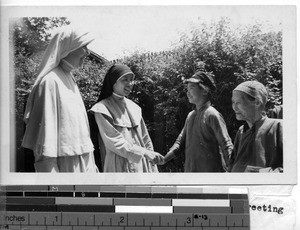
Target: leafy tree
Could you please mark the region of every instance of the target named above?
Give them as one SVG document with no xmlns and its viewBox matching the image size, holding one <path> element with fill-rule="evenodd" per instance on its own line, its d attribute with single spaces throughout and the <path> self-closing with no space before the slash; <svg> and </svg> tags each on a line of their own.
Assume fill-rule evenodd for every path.
<svg viewBox="0 0 300 230">
<path fill-rule="evenodd" d="M 71 23 L 64 17 L 59 18 L 37 17 L 27 17 L 25 18 L 17 18 L 10 20 L 10 25 L 12 37 L 10 38 L 14 41 L 15 54 L 22 54 L 28 57 L 35 53 L 39 52 L 44 50 L 50 37 L 49 31 L 52 29 L 64 25 Z"/>
<path fill-rule="evenodd" d="M 166 153 L 173 143 L 181 130 L 188 112 L 193 108 L 188 102 L 186 98 L 182 78 L 188 78 L 198 69 L 202 69 L 215 75 L 217 90 L 212 99 L 213 104 L 223 116 L 226 122 L 230 135 L 233 140 L 237 130 L 241 123 L 236 120 L 234 113 L 231 107 L 231 94 L 233 89 L 240 83 L 247 80 L 257 80 L 266 85 L 269 89 L 270 96 L 268 106 L 282 103 L 282 32 L 263 32 L 262 25 L 258 24 L 232 29 L 230 20 L 223 17 L 220 21 L 210 24 L 196 24 L 189 34 L 183 34 L 179 45 L 171 51 L 151 54 L 145 58 L 145 54 L 136 54 L 126 59 L 126 62 L 133 70 L 138 72 L 138 76 L 144 76 L 140 78 L 138 83 L 141 87 L 141 91 L 132 96 L 140 98 L 140 95 L 147 94 L 154 105 L 154 112 L 147 112 L 152 114 L 153 120 L 147 122 L 151 129 L 151 134 L 156 150 L 162 153 Z M 177 161 L 173 161 L 164 166 L 159 167 L 161 171 L 170 172 L 168 171 L 177 172 L 183 170 L 184 155 L 183 153 Z M 149 79 L 145 76 L 149 76 L 152 81 L 148 85 Z M 144 109 L 145 105 L 141 104 Z"/>
<path fill-rule="evenodd" d="M 276 104 L 281 104 L 282 98 L 282 49 L 282 32 L 268 32 L 266 33 L 262 31 L 262 25 L 258 24 L 236 29 L 235 30 L 230 27 L 230 20 L 226 18 L 222 18 L 219 22 L 214 23 L 210 26 L 203 24 L 197 25 L 191 32 L 191 38 L 185 38 L 181 48 L 185 48 L 186 54 L 182 60 L 185 66 L 190 68 L 186 71 L 190 71 L 200 62 L 204 62 L 206 71 L 211 72 L 215 75 L 217 90 L 212 100 L 217 109 L 222 113 L 225 119 L 232 137 L 235 137 L 235 132 L 240 123 L 236 121 L 231 106 L 231 92 L 234 87 L 243 81 L 256 79 L 266 85 L 270 90 L 270 97 L 269 106 Z"/>
<path fill-rule="evenodd" d="M 79 69 L 74 71 L 73 74 L 75 78 L 77 84 L 80 90 L 86 109 L 89 110 L 97 101 L 100 94 L 100 90 L 103 82 L 106 71 L 109 67 L 110 63 L 98 63 L 93 60 L 88 59 L 84 60 L 83 66 Z"/>
</svg>

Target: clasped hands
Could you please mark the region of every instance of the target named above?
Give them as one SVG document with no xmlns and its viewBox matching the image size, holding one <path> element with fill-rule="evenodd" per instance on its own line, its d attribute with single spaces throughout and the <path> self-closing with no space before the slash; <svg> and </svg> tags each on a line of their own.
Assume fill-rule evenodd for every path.
<svg viewBox="0 0 300 230">
<path fill-rule="evenodd" d="M 151 151 L 147 151 L 145 154 L 146 159 L 147 159 L 153 164 L 161 165 L 165 164 L 165 161 L 164 156 L 157 152 Z"/>
</svg>

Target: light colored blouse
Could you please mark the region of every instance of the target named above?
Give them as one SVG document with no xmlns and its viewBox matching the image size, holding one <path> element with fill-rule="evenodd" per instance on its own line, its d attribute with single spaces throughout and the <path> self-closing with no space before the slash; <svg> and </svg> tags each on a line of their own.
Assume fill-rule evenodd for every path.
<svg viewBox="0 0 300 230">
<path fill-rule="evenodd" d="M 101 157 L 105 158 L 104 165 L 104 172 L 158 172 L 157 166 L 149 162 L 144 155 L 147 151 L 153 151 L 153 145 L 149 135 L 141 113 L 141 108 L 132 101 L 124 97 L 113 94 L 113 95 L 99 102 L 92 107 L 91 112 L 93 110 L 102 141 L 98 142 L 104 144 L 104 148 L 100 146 Z"/>
</svg>

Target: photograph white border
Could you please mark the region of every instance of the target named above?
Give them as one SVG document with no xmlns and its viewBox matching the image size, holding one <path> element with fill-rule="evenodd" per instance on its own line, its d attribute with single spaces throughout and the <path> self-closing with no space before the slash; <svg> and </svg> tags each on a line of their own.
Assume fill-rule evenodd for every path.
<svg viewBox="0 0 300 230">
<path fill-rule="evenodd" d="M 14 147 L 9 134 L 10 127 L 14 122 L 14 117 L 11 115 L 14 110 L 11 106 L 12 102 L 11 89 L 10 68 L 8 42 L 9 19 L 14 13 L 14 7 L 10 7 L 1 6 L 1 68 L 0 91 L 1 97 L 0 101 L 1 115 L 0 119 L 1 144 L 0 167 L 1 171 L 0 178 L 1 185 L 34 184 L 48 185 L 55 184 L 68 184 L 72 185 L 81 184 L 96 184 L 119 185 L 123 184 L 134 185 L 224 185 L 232 184 L 247 185 L 296 184 L 297 154 L 297 99 L 297 62 L 296 49 L 297 45 L 296 36 L 296 11 L 295 6 L 282 6 L 282 12 L 285 18 L 283 28 L 283 93 L 284 115 L 283 125 L 284 145 L 284 173 L 277 174 L 237 173 L 170 173 L 148 174 L 108 173 L 91 174 L 75 173 L 60 173 L 59 175 L 46 173 L 13 173 L 9 172 L 10 164 L 10 159 L 9 154 Z M 30 16 L 47 16 L 42 12 L 43 7 L 33 6 L 35 15 L 23 15 L 19 17 Z M 64 12 L 59 11 L 60 16 Z"/>
</svg>

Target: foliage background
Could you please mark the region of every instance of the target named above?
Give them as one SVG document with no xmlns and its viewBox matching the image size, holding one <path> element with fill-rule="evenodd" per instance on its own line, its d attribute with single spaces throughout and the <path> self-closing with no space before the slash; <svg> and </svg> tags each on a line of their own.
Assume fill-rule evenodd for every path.
<svg viewBox="0 0 300 230">
<path fill-rule="evenodd" d="M 231 28 L 231 21 L 227 18 L 223 18 L 216 22 L 208 24 L 202 23 L 195 23 L 189 32 L 181 35 L 180 43 L 170 49 L 156 53 L 136 51 L 129 56 L 119 60 L 112 60 L 108 62 L 99 61 L 91 57 L 86 59 L 83 67 L 74 73 L 87 110 L 94 104 L 97 100 L 105 73 L 111 64 L 115 62 L 126 64 L 132 69 L 136 76 L 136 83 L 130 98 L 141 106 L 144 118 L 154 145 L 155 150 L 164 155 L 172 145 L 183 126 L 187 115 L 193 108 L 188 102 L 182 80 L 191 76 L 196 70 L 200 69 L 214 73 L 218 91 L 213 95 L 212 102 L 215 107 L 223 116 L 226 122 L 230 136 L 233 141 L 236 132 L 241 123 L 236 120 L 231 105 L 231 92 L 240 82 L 257 79 L 269 88 L 269 96 L 268 109 L 282 103 L 282 31 L 263 31 L 263 24 L 248 25 L 235 29 Z M 23 116 L 24 108 L 28 94 L 35 79 L 40 60 L 50 37 L 49 29 L 70 23 L 67 18 L 21 18 L 11 21 L 10 27 L 11 31 L 10 44 L 12 49 L 11 58 L 14 64 L 15 83 L 15 106 L 17 158 L 16 167 L 18 172 L 27 172 L 34 171 L 32 164 L 33 159 L 31 154 L 20 146 L 24 130 Z M 179 157 L 163 166 L 159 166 L 160 172 L 183 172 L 184 152 Z"/>
</svg>

